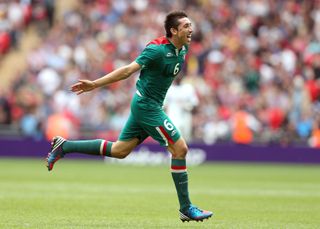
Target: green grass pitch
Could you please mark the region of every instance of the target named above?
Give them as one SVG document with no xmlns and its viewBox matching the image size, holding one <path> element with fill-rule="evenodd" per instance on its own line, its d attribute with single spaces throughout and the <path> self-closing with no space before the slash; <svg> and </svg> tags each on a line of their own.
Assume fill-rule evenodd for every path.
<svg viewBox="0 0 320 229">
<path fill-rule="evenodd" d="M 102 161 L 80 160 L 73 160 L 63 159 L 56 164 L 54 170 L 49 173 L 46 168 L 43 160 L 31 159 L 8 159 L 0 158 L 0 228 L 50 228 L 54 229 L 87 228 L 217 228 L 269 228 L 320 228 L 320 166 L 248 164 L 215 163 L 202 165 L 197 167 L 189 167 L 189 189 L 192 201 L 197 205 L 202 208 L 214 211 L 215 215 L 211 218 L 201 223 L 194 222 L 182 223 L 178 217 L 178 202 L 168 166 L 135 166 L 106 164 Z"/>
</svg>

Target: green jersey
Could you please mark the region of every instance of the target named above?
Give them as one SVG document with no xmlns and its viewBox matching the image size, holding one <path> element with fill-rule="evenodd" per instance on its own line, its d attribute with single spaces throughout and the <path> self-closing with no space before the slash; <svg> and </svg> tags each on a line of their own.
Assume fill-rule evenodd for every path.
<svg viewBox="0 0 320 229">
<path fill-rule="evenodd" d="M 151 41 L 136 60 L 136 61 L 141 67 L 139 79 L 136 84 L 137 90 L 136 94 L 133 97 L 131 104 L 131 112 L 127 122 L 120 135 L 119 140 L 126 141 L 134 138 L 138 138 L 140 143 L 150 136 L 164 146 L 175 143 L 180 137 L 180 132 L 174 125 L 162 108 L 163 102 L 167 92 L 175 77 L 181 70 L 184 62 L 188 47 L 184 45 L 179 51 L 165 36 Z"/>
<path fill-rule="evenodd" d="M 149 43 L 140 55 L 135 61 L 141 66 L 141 70 L 140 74 L 139 79 L 136 84 L 137 90 L 137 94 L 141 97 L 148 102 L 149 105 L 156 105 L 162 107 L 166 94 L 176 75 L 181 71 L 188 49 L 186 45 L 179 50 L 165 37 L 161 37 L 156 39 Z"/>
</svg>

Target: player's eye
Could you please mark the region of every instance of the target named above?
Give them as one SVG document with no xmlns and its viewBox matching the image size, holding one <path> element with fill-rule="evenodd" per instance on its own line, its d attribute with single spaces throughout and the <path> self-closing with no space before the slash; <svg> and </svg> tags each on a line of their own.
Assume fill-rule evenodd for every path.
<svg viewBox="0 0 320 229">
<path fill-rule="evenodd" d="M 184 25 L 184 28 L 188 28 L 192 26 L 191 23 L 188 23 Z"/>
</svg>

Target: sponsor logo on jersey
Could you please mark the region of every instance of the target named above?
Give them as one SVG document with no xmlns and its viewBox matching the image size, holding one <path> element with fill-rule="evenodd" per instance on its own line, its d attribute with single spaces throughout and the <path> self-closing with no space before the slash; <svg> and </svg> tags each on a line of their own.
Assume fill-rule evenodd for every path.
<svg viewBox="0 0 320 229">
<path fill-rule="evenodd" d="M 173 54 L 169 52 L 169 53 L 166 54 L 166 57 L 172 57 L 173 55 Z"/>
</svg>

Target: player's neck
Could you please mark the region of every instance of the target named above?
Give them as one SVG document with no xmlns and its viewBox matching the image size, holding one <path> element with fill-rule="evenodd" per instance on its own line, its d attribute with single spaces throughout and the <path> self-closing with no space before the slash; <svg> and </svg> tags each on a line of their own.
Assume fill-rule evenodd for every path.
<svg viewBox="0 0 320 229">
<path fill-rule="evenodd" d="M 179 50 L 183 47 L 183 43 L 182 45 L 178 40 L 173 37 L 168 38 L 168 40 Z"/>
</svg>

